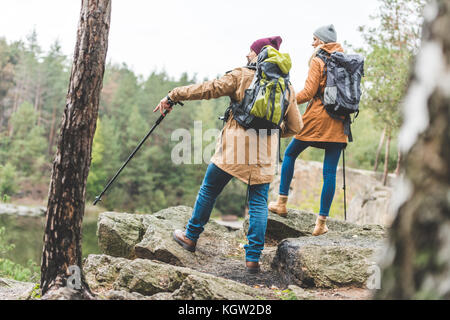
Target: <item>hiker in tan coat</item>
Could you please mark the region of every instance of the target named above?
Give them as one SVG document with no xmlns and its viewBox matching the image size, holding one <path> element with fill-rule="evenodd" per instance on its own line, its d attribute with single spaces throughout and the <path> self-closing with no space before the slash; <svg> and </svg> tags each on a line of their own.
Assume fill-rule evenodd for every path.
<svg viewBox="0 0 450 320">
<path fill-rule="evenodd" d="M 321 196 L 320 209 L 313 235 L 318 236 L 328 232 L 326 222 L 335 192 L 337 167 L 342 149 L 346 146 L 348 139 L 344 132 L 344 125 L 342 121 L 332 118 L 325 109 L 321 98 L 326 84 L 325 62 L 316 55 L 321 49 L 330 54 L 337 51 L 343 52 L 341 45 L 336 42 L 337 36 L 333 24 L 317 29 L 314 33 L 312 45 L 315 49 L 309 63 L 309 73 L 303 90 L 297 92 L 297 104 L 309 103 L 303 117 L 304 128 L 293 140 L 286 150 L 282 168 L 278 201 L 269 203 L 269 210 L 284 217 L 288 214 L 286 206 L 291 182 L 293 177 L 295 161 L 302 151 L 311 146 L 325 150 L 323 173 L 324 182 Z"/>
<path fill-rule="evenodd" d="M 247 271 L 251 273 L 259 273 L 259 259 L 264 246 L 264 241 L 267 223 L 268 210 L 267 205 L 269 185 L 273 180 L 278 157 L 278 134 L 272 135 L 253 134 L 254 131 L 246 130 L 238 124 L 231 113 L 218 139 L 215 153 L 207 170 L 195 204 L 192 216 L 186 227 L 186 231 L 175 230 L 173 237 L 185 249 L 194 253 L 198 239 L 210 217 L 216 199 L 228 182 L 234 177 L 249 185 L 249 216 L 248 245 L 245 246 Z M 247 67 L 234 69 L 218 79 L 198 84 L 175 88 L 159 104 L 155 111 L 171 110 L 172 103 L 188 100 L 210 99 L 227 96 L 233 101 L 243 101 L 246 89 L 250 87 L 256 71 Z M 290 92 L 289 103 L 281 129 L 282 138 L 298 134 L 302 128 L 302 121 L 297 105 L 294 88 L 290 84 Z M 248 66 L 255 65 L 260 51 L 264 46 L 269 45 L 278 50 L 282 40 L 279 36 L 257 40 L 252 44 L 250 52 L 247 56 Z"/>
</svg>

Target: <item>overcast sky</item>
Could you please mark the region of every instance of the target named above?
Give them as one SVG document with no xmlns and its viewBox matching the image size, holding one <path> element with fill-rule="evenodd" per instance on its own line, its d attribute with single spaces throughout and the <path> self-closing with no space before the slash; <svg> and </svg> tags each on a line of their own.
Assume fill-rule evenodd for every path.
<svg viewBox="0 0 450 320">
<path fill-rule="evenodd" d="M 315 1 L 293 0 L 278 1 L 268 0 L 160 0 L 156 1 L 142 0 L 112 0 L 112 12 L 108 54 L 108 61 L 120 63 L 124 62 L 138 74 L 146 76 L 153 70 L 164 70 L 171 76 L 178 78 L 182 72 L 187 72 L 191 77 L 196 74 L 199 81 L 206 77 L 212 78 L 236 67 L 244 65 L 246 61 L 245 57 L 252 42 L 257 39 L 269 36 L 280 35 L 283 39 L 280 51 L 290 53 L 293 63 L 291 74 L 292 82 L 297 91 L 302 88 L 307 74 L 307 62 L 312 52 L 311 44 L 313 31 L 322 25 L 334 23 L 338 34 L 338 41 L 358 46 L 362 45 L 363 41 L 358 30 L 358 26 L 370 24 L 369 16 L 375 14 L 378 4 L 378 0 L 327 0 Z M 0 37 L 6 37 L 9 41 L 23 39 L 34 27 L 38 34 L 38 40 L 44 50 L 48 50 L 52 42 L 59 38 L 64 53 L 72 58 L 81 3 L 81 0 L 0 0 Z"/>
</svg>

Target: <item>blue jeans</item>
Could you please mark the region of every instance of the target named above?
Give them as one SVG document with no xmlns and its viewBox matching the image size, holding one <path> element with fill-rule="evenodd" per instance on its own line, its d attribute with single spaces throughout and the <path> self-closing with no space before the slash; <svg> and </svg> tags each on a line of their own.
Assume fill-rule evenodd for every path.
<svg viewBox="0 0 450 320">
<path fill-rule="evenodd" d="M 194 207 L 192 216 L 186 227 L 186 237 L 195 242 L 197 241 L 200 235 L 204 231 L 204 227 L 209 220 L 213 207 L 218 196 L 227 184 L 233 177 L 212 163 L 208 167 Z M 258 262 L 260 258 L 262 250 L 264 249 L 265 235 L 267 226 L 268 210 L 267 204 L 268 196 L 269 184 L 263 184 L 250 186 L 249 191 L 249 228 L 247 238 L 249 243 L 244 247 L 246 251 L 246 261 Z"/>
<path fill-rule="evenodd" d="M 323 186 L 321 195 L 320 210 L 320 215 L 328 217 L 331 205 L 334 197 L 336 185 L 336 175 L 337 167 L 342 149 L 345 147 L 345 143 L 337 143 L 330 142 L 326 143 L 322 143 L 323 148 L 325 148 L 325 155 L 323 167 Z M 313 142 L 307 142 L 296 139 L 293 139 L 286 150 L 282 166 L 280 187 L 279 192 L 280 195 L 288 196 L 291 182 L 293 177 L 295 162 L 298 156 L 308 147 L 313 145 Z"/>
</svg>

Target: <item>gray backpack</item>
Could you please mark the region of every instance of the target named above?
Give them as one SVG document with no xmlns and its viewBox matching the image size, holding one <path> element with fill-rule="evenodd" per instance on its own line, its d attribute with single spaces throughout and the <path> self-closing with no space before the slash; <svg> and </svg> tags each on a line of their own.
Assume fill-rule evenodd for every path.
<svg viewBox="0 0 450 320">
<path fill-rule="evenodd" d="M 360 89 L 361 80 L 364 75 L 364 58 L 360 55 L 355 54 L 351 55 L 347 55 L 341 52 L 335 52 L 330 54 L 323 50 L 319 50 L 317 56 L 325 62 L 324 74 L 327 78 L 325 89 L 322 96 L 322 88 L 319 88 L 317 95 L 322 101 L 327 112 L 331 117 L 340 120 L 344 122 L 344 132 L 349 138 L 350 143 L 353 139 L 350 128 L 351 122 L 350 114 L 354 114 L 357 117 L 359 113 L 359 104 L 361 96 L 361 87 Z"/>
</svg>

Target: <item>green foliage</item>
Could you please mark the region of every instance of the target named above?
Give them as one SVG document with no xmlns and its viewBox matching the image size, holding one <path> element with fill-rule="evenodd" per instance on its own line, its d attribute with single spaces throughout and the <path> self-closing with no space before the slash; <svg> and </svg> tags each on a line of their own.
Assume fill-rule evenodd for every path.
<svg viewBox="0 0 450 320">
<path fill-rule="evenodd" d="M 1 195 L 0 193 L 0 202 L 6 203 L 10 203 L 11 201 L 11 197 L 9 195 L 5 194 Z"/>
<path fill-rule="evenodd" d="M 348 167 L 357 168 L 368 170 L 373 170 L 375 159 L 376 148 L 377 148 L 380 138 L 380 133 L 378 123 L 376 118 L 377 114 L 371 109 L 363 109 L 359 117 L 355 121 L 352 126 L 352 130 L 354 137 L 354 141 L 348 144 L 346 151 L 346 164 Z M 392 171 L 396 168 L 397 154 L 397 150 L 396 137 L 393 138 L 390 148 L 388 168 Z M 385 148 L 383 148 L 381 152 L 380 158 L 384 160 Z M 379 171 L 383 168 L 379 167 Z"/>
<path fill-rule="evenodd" d="M 17 176 L 16 168 L 11 163 L 7 163 L 4 166 L 0 165 L 0 197 L 1 195 L 0 201 L 8 202 L 8 197 L 16 193 L 18 189 L 18 186 L 16 182 Z"/>
<path fill-rule="evenodd" d="M 374 28 L 361 27 L 360 30 L 367 43 L 367 47 L 359 50 L 366 56 L 366 67 L 363 85 L 362 109 L 372 109 L 375 113 L 375 121 L 381 129 L 387 127 L 388 135 L 395 134 L 401 124 L 401 115 L 399 106 L 404 95 L 408 84 L 411 62 L 418 48 L 422 22 L 422 11 L 426 0 L 379 0 L 380 4 L 376 15 L 371 18 L 378 21 L 378 26 Z"/>
<path fill-rule="evenodd" d="M 18 281 L 29 282 L 35 281 L 39 279 L 40 268 L 35 262 L 30 259 L 25 267 L 12 261 L 8 259 L 0 258 L 0 277 L 4 277 L 13 279 Z"/>
<path fill-rule="evenodd" d="M 40 299 L 41 297 L 41 292 L 40 285 L 38 282 L 33 288 L 31 293 L 30 294 L 30 299 Z"/>
<path fill-rule="evenodd" d="M 379 136 L 384 129 L 387 138 L 396 137 L 402 122 L 401 103 L 406 92 L 410 76 L 410 66 L 420 44 L 420 36 L 423 19 L 422 12 L 426 0 L 379 0 L 380 4 L 376 14 L 371 19 L 378 21 L 377 27 L 369 28 L 365 26 L 360 27 L 360 31 L 366 42 L 366 46 L 357 50 L 365 56 L 365 77 L 362 82 L 362 89 L 361 110 L 370 110 L 372 114 L 372 123 L 380 133 L 374 135 Z M 388 168 L 392 169 L 391 153 L 389 153 L 389 159 Z M 372 159 L 377 158 L 373 155 Z"/>
<path fill-rule="evenodd" d="M 2 257 L 6 255 L 10 250 L 14 249 L 14 244 L 8 244 L 6 240 L 5 239 L 5 229 L 4 227 L 0 227 L 0 257 Z"/>
<path fill-rule="evenodd" d="M 38 265 L 34 261 L 30 260 L 28 261 L 26 266 L 23 266 L 12 261 L 6 258 L 5 257 L 8 252 L 14 249 L 14 244 L 8 244 L 5 238 L 5 228 L 0 226 L 0 277 L 5 277 L 14 279 L 18 281 L 31 281 L 36 280 L 39 275 L 40 269 Z"/>
<path fill-rule="evenodd" d="M 0 38 L 0 165 L 4 167 L 13 166 L 16 173 L 15 182 L 19 194 L 28 194 L 38 187 L 42 190 L 46 188 L 50 174 L 52 160 L 57 134 L 57 128 L 63 112 L 69 77 L 69 67 L 67 57 L 61 53 L 61 47 L 56 40 L 46 54 L 39 46 L 37 33 L 34 29 L 27 37 L 26 42 L 20 41 L 9 43 L 4 39 Z"/>
<path fill-rule="evenodd" d="M 298 298 L 292 290 L 288 289 L 284 290 L 276 290 L 274 291 L 277 296 L 282 300 L 286 301 L 293 300 L 298 300 Z"/>
<path fill-rule="evenodd" d="M 377 116 L 374 119 L 381 129 L 386 126 L 392 130 L 398 130 L 401 124 L 401 119 L 400 104 L 406 91 L 409 78 L 409 73 L 411 61 L 413 56 L 411 52 L 404 48 L 400 49 L 390 49 L 385 46 L 374 45 L 366 57 L 366 76 L 363 81 L 364 91 L 361 107 L 365 109 L 373 110 Z"/>
<path fill-rule="evenodd" d="M 11 120 L 12 125 L 14 128 L 13 134 L 11 136 L 11 142 L 8 160 L 22 175 L 39 179 L 42 174 L 41 168 L 44 164 L 46 160 L 45 153 L 47 149 L 47 141 L 43 135 L 44 131 L 43 127 L 36 125 L 37 117 L 38 116 L 32 105 L 25 101 L 23 104 L 19 106 L 18 111 L 12 115 Z"/>
</svg>

